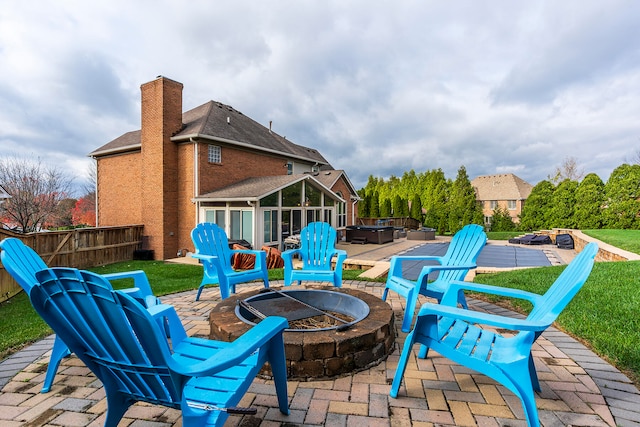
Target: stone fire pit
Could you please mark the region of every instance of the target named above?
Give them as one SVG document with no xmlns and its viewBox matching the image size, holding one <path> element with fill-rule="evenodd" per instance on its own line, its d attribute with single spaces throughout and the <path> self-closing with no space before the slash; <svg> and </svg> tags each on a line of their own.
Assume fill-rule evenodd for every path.
<svg viewBox="0 0 640 427">
<path fill-rule="evenodd" d="M 350 325 L 344 330 L 337 328 L 314 330 L 287 330 L 284 334 L 285 350 L 287 362 L 288 378 L 295 380 L 309 380 L 334 378 L 367 369 L 378 364 L 391 353 L 395 339 L 393 309 L 379 298 L 359 290 L 321 286 L 293 287 L 273 288 L 280 291 L 300 289 L 328 291 L 348 294 L 361 300 L 369 306 L 369 313 L 365 318 Z M 210 338 L 225 341 L 233 341 L 253 326 L 248 322 L 239 318 L 236 309 L 240 302 L 262 292 L 258 290 L 233 295 L 217 304 L 210 313 Z M 267 375 L 271 372 L 265 371 Z"/>
</svg>

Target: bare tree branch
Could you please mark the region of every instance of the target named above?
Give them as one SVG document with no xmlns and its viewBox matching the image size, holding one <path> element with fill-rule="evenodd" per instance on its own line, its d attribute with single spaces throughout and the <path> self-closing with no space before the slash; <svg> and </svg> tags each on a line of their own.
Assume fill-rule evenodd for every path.
<svg viewBox="0 0 640 427">
<path fill-rule="evenodd" d="M 56 214 L 59 202 L 67 197 L 72 187 L 72 179 L 56 167 L 45 165 L 40 158 L 32 159 L 13 157 L 0 158 L 0 183 L 3 187 L 12 197 L 2 204 L 0 215 L 0 219 L 5 227 L 16 228 L 26 233 L 40 230 L 48 219 Z"/>
</svg>

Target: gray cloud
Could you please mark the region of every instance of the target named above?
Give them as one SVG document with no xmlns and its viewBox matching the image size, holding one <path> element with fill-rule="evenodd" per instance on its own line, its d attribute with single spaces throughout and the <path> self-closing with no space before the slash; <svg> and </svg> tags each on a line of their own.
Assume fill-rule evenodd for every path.
<svg viewBox="0 0 640 427">
<path fill-rule="evenodd" d="M 266 126 L 272 119 L 274 130 L 299 144 L 317 147 L 335 168 L 345 169 L 357 188 L 366 184 L 367 176 L 399 176 L 410 169 L 420 172 L 440 167 L 452 179 L 462 164 L 471 176 L 512 171 L 533 184 L 549 176 L 564 157 L 574 156 L 587 172 L 595 172 L 606 180 L 610 172 L 638 149 L 640 133 L 640 41 L 636 35 L 640 8 L 636 1 L 498 2 L 463 1 L 450 3 L 432 1 L 382 2 L 264 2 L 245 0 L 230 2 L 181 2 L 172 0 L 132 2 L 99 0 L 87 3 L 77 0 L 51 6 L 12 2 L 0 10 L 0 143 L 2 152 L 35 153 L 53 158 L 64 167 L 77 172 L 90 163 L 85 154 L 125 132 L 139 127 L 139 86 L 161 74 L 184 83 L 184 109 L 212 100 L 226 102 Z"/>
</svg>

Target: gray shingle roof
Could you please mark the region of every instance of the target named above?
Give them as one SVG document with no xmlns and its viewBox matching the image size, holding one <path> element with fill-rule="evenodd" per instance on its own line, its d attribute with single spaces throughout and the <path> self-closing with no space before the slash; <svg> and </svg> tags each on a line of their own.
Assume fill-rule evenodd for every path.
<svg viewBox="0 0 640 427">
<path fill-rule="evenodd" d="M 472 180 L 471 184 L 476 190 L 477 199 L 481 201 L 496 200 L 525 200 L 531 192 L 533 186 L 520 178 L 513 174 L 500 174 L 492 175 L 480 176 Z"/>
<path fill-rule="evenodd" d="M 299 145 L 292 142 L 256 122 L 230 106 L 214 101 L 210 101 L 183 114 L 183 128 L 171 138 L 174 142 L 187 141 L 191 138 L 199 138 L 228 143 L 267 152 L 275 153 L 289 157 L 317 163 L 322 166 L 330 166 L 327 161 L 317 150 Z M 92 152 L 89 156 L 98 156 L 139 149 L 141 142 L 141 132 L 138 130 L 126 133 Z"/>
</svg>

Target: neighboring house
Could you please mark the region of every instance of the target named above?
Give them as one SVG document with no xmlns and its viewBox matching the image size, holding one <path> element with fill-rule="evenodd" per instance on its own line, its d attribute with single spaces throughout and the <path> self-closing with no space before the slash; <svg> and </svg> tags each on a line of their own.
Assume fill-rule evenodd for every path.
<svg viewBox="0 0 640 427">
<path fill-rule="evenodd" d="M 507 210 L 515 223 L 519 223 L 519 216 L 526 200 L 532 190 L 533 186 L 520 178 L 513 174 L 500 174 L 494 175 L 480 176 L 472 180 L 471 184 L 474 188 L 476 192 L 476 199 L 482 204 L 485 221 L 485 225 L 490 225 L 494 209 L 498 206 Z"/>
<path fill-rule="evenodd" d="M 295 144 L 258 123 L 227 105 L 212 101 L 182 113 L 182 84 L 161 76 L 141 86 L 141 129 L 127 133 L 90 153 L 97 162 L 97 226 L 144 224 L 145 248 L 153 250 L 157 259 L 172 258 L 183 249 L 194 250 L 189 233 L 198 222 L 215 222 L 224 228 L 231 240 L 245 240 L 257 248 L 267 245 L 282 248 L 284 239 L 290 234 L 294 234 L 311 221 L 327 221 L 344 234 L 344 227 L 354 224 L 357 211 L 358 194 L 344 171 L 335 170 L 317 150 Z"/>
<path fill-rule="evenodd" d="M 1 185 L 0 187 L 0 204 L 1 206 L 3 202 L 11 197 Z"/>
</svg>

